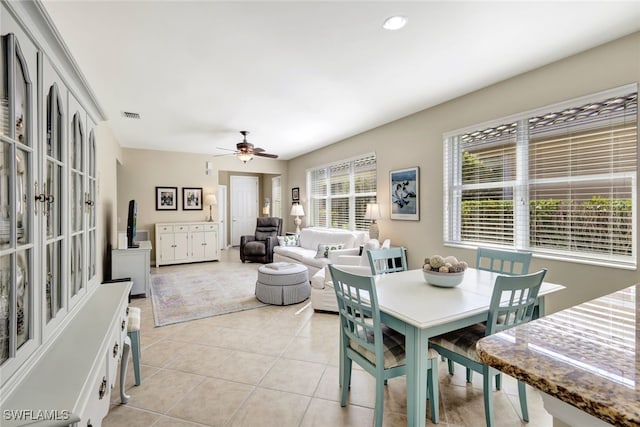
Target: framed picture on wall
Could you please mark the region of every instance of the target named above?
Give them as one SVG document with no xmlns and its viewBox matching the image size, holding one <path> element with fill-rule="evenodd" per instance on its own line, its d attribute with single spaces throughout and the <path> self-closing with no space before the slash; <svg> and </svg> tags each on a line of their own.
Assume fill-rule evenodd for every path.
<svg viewBox="0 0 640 427">
<path fill-rule="evenodd" d="M 299 187 L 296 187 L 292 188 L 292 201 L 295 202 L 299 202 L 300 198 L 299 191 Z"/>
<path fill-rule="evenodd" d="M 182 197 L 183 205 L 182 210 L 203 210 L 202 188 L 193 188 L 183 187 L 183 199 Z"/>
<path fill-rule="evenodd" d="M 177 202 L 177 187 L 155 187 L 156 191 L 156 210 L 177 210 L 178 203 Z"/>
<path fill-rule="evenodd" d="M 419 167 L 412 167 L 412 168 L 390 171 L 390 191 L 391 209 L 390 218 L 400 220 L 419 220 Z"/>
</svg>

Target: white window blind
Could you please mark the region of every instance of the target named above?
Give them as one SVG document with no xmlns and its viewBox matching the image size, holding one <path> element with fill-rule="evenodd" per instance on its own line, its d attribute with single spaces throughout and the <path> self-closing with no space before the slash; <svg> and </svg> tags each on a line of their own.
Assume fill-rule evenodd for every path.
<svg viewBox="0 0 640 427">
<path fill-rule="evenodd" d="M 445 242 L 452 243 L 504 246 L 578 259 L 636 266 L 635 224 L 637 173 L 637 88 L 631 93 L 629 87 L 579 103 L 566 105 L 559 109 L 549 109 L 547 113 L 517 116 L 501 125 L 484 127 L 475 131 L 454 133 L 445 138 Z"/>
<path fill-rule="evenodd" d="M 307 171 L 308 194 L 310 194 L 309 207 L 309 225 L 356 230 L 367 230 L 369 226 L 369 221 L 363 219 L 367 203 L 376 203 L 377 179 L 376 159 L 374 153 L 354 159 L 347 160 Z"/>
</svg>

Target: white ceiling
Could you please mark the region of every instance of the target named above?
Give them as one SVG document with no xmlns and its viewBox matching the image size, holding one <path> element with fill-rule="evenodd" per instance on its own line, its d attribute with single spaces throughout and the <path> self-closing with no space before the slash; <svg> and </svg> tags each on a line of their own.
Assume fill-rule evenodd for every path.
<svg viewBox="0 0 640 427">
<path fill-rule="evenodd" d="M 233 149 L 241 139 L 240 130 L 250 130 L 249 141 L 271 153 L 289 159 L 464 94 L 640 30 L 640 2 L 585 1 L 526 2 L 376 1 L 279 1 L 76 1 L 42 0 L 97 97 L 121 146 L 127 147 L 215 154 L 225 154 L 215 147 Z M 408 18 L 407 27 L 392 33 L 380 28 L 385 17 L 400 13 Z M 141 120 L 124 119 L 122 111 L 139 112 Z"/>
</svg>

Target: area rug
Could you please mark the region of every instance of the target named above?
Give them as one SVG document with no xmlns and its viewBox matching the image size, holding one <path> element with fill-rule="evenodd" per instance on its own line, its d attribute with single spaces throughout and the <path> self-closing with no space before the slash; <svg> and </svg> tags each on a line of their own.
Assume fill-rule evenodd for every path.
<svg viewBox="0 0 640 427">
<path fill-rule="evenodd" d="M 262 307 L 266 305 L 255 298 L 255 284 L 257 277 L 257 266 L 253 265 L 249 268 L 225 268 L 224 264 L 214 264 L 214 267 L 180 269 L 152 274 L 151 281 L 151 294 L 154 318 L 156 326 L 161 326 L 219 315 Z"/>
</svg>

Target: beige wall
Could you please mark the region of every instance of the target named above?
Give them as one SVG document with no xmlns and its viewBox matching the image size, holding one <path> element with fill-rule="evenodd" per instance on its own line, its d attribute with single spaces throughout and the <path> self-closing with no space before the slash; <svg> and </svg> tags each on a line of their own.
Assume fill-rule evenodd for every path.
<svg viewBox="0 0 640 427">
<path fill-rule="evenodd" d="M 379 221 L 381 238 L 391 238 L 394 245 L 402 245 L 408 248 L 410 268 L 420 267 L 425 256 L 436 254 L 455 255 L 475 265 L 475 251 L 444 246 L 442 234 L 443 216 L 443 133 L 467 126 L 476 124 L 626 84 L 640 81 L 640 32 L 627 37 L 497 84 L 361 134 L 298 158 L 289 162 L 289 186 L 300 186 L 302 203 L 306 205 L 305 169 L 372 151 L 377 153 L 378 181 L 378 199 L 387 218 Z M 639 282 L 640 277 L 637 271 L 600 267 L 535 258 L 531 268 L 549 267 L 548 280 L 566 285 L 568 289 L 550 299 L 549 308 L 554 311 Z M 389 170 L 420 166 L 420 221 L 389 220 Z"/>
<path fill-rule="evenodd" d="M 97 277 L 103 280 L 110 278 L 110 251 L 112 247 L 112 243 L 117 242 L 117 164 L 123 156 L 120 146 L 107 123 L 103 122 L 98 125 L 96 133 L 97 149 L 98 173 L 97 232 L 98 259 L 103 261 L 97 265 Z"/>
<path fill-rule="evenodd" d="M 233 156 L 214 157 L 210 155 L 149 150 L 129 149 L 122 149 L 123 159 L 117 175 L 118 201 L 117 230 L 126 231 L 127 209 L 129 200 L 134 199 L 138 202 L 137 230 L 149 230 L 151 240 L 154 241 L 154 227 L 157 222 L 202 221 L 208 219 L 209 213 L 207 208 L 201 211 L 182 211 L 182 187 L 203 187 L 203 193 L 213 192 L 217 195 L 220 171 L 224 172 L 221 176 L 246 173 L 254 175 L 271 174 L 282 175 L 285 182 L 287 161 L 256 158 L 246 165 Z M 178 187 L 178 211 L 155 211 L 155 190 L 156 186 Z M 213 175 L 206 175 L 206 161 L 214 162 Z M 212 212 L 214 218 L 218 218 L 215 205 Z"/>
</svg>

